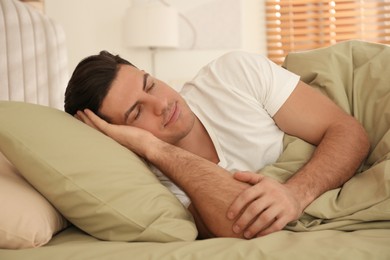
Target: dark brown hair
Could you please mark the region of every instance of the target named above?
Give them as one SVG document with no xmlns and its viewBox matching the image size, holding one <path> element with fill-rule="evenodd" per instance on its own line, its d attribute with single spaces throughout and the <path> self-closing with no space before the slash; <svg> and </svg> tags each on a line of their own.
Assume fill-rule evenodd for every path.
<svg viewBox="0 0 390 260">
<path fill-rule="evenodd" d="M 78 110 L 82 110 L 88 108 L 97 114 L 104 98 L 107 94 L 111 85 L 117 74 L 120 64 L 135 66 L 118 55 L 113 55 L 106 51 L 102 51 L 97 55 L 92 55 L 82 60 L 75 69 L 68 84 L 65 94 L 64 110 L 73 116 Z"/>
</svg>

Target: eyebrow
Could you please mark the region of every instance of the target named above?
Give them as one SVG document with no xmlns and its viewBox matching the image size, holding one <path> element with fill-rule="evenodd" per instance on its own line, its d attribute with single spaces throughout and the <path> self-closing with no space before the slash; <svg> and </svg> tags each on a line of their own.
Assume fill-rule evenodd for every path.
<svg viewBox="0 0 390 260">
<path fill-rule="evenodd" d="M 125 119 L 124 123 L 125 121 L 126 123 L 128 118 L 131 113 L 139 103 L 139 101 L 138 101 L 130 107 L 124 114 L 124 121 Z M 145 91 L 147 83 L 147 81 L 150 75 L 147 73 L 146 72 L 143 76 L 143 87 L 142 85 L 143 91 Z"/>
</svg>

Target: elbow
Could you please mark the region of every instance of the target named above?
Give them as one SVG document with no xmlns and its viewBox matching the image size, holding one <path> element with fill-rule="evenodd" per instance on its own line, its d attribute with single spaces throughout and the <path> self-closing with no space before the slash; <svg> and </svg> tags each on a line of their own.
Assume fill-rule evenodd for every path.
<svg viewBox="0 0 390 260">
<path fill-rule="evenodd" d="M 368 133 L 363 126 L 363 125 L 358 122 L 357 121 L 358 126 L 357 127 L 357 145 L 358 145 L 357 149 L 361 151 L 361 156 L 363 157 L 362 159 L 366 158 L 369 153 L 371 146 L 370 138 L 369 137 Z"/>
<path fill-rule="evenodd" d="M 217 215 L 209 219 L 209 221 L 204 221 L 201 217 L 198 211 L 192 203 L 188 208 L 192 215 L 198 231 L 198 239 L 205 239 L 218 237 L 241 238 L 243 238 L 242 234 L 237 234 L 233 232 L 232 221 L 225 219 L 221 219 L 217 220 Z"/>
<path fill-rule="evenodd" d="M 245 239 L 242 233 L 234 233 L 231 225 L 228 225 L 224 227 L 215 228 L 213 229 L 213 233 L 215 237 L 233 238 L 238 238 Z"/>
<path fill-rule="evenodd" d="M 350 147 L 352 148 L 351 152 L 356 155 L 352 157 L 356 158 L 356 163 L 360 164 L 365 160 L 368 155 L 370 151 L 371 144 L 369 135 L 361 123 L 355 119 L 356 118 L 351 117 L 351 120 L 348 121 L 348 120 L 343 123 L 346 125 L 346 133 L 349 137 Z"/>
</svg>

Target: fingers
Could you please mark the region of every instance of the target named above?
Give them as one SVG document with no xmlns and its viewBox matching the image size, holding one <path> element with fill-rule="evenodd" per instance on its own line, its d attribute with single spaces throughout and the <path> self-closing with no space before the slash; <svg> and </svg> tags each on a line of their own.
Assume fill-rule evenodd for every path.
<svg viewBox="0 0 390 260">
<path fill-rule="evenodd" d="M 97 129 L 106 134 L 108 134 L 108 129 L 110 125 L 109 123 L 102 119 L 90 110 L 89 109 L 85 109 L 84 112 L 80 113 L 80 114 L 85 116 L 87 121 Z"/>
<path fill-rule="evenodd" d="M 259 197 L 261 193 L 261 189 L 259 189 L 251 187 L 245 190 L 235 199 L 230 207 L 229 207 L 227 215 L 228 219 L 232 220 L 236 218 L 244 209 L 247 205 L 249 203 Z M 253 185 L 259 183 L 265 177 L 262 175 L 249 172 L 238 172 L 234 174 L 234 178 L 242 182 L 248 183 Z"/>
<path fill-rule="evenodd" d="M 251 172 L 246 171 L 242 171 L 240 172 L 236 172 L 233 176 L 236 180 L 254 185 L 255 184 L 261 181 L 264 177 L 262 174 L 258 174 Z"/>
<path fill-rule="evenodd" d="M 270 226 L 264 229 L 260 232 L 258 232 L 256 236 L 257 237 L 259 237 L 267 235 L 272 233 L 278 231 L 282 230 L 289 222 L 286 218 L 279 218 L 281 219 L 276 219 Z M 257 232 L 255 230 L 254 233 L 250 233 L 253 234 L 254 234 Z"/>
<path fill-rule="evenodd" d="M 262 209 L 264 205 L 260 205 L 252 204 L 253 208 L 249 211 L 256 212 L 260 212 L 255 218 L 255 220 L 250 219 L 251 215 L 250 216 L 251 212 L 247 212 L 250 214 L 248 216 L 244 216 L 245 213 L 237 220 L 236 225 L 244 225 L 245 230 L 243 234 L 245 238 L 249 239 L 255 236 L 259 237 L 273 232 L 281 230 L 287 223 L 285 218 L 282 214 L 282 210 L 275 205 L 271 205 Z M 252 221 L 249 226 L 245 226 L 248 220 Z"/>
<path fill-rule="evenodd" d="M 122 145 L 136 153 L 142 157 L 145 157 L 146 151 L 148 151 L 149 147 L 153 147 L 153 145 L 157 140 L 160 142 L 154 135 L 147 131 L 143 129 L 131 126 L 125 125 L 110 124 L 106 121 L 102 119 L 90 110 L 86 109 L 83 111 L 78 111 L 75 117 L 100 131 L 104 134 L 110 137 L 117 142 Z"/>
<path fill-rule="evenodd" d="M 86 124 L 103 133 L 107 135 L 108 135 L 108 131 L 110 124 L 106 122 L 106 121 L 102 119 L 89 109 L 85 109 L 84 111 L 79 110 L 74 116 L 76 118 Z"/>
<path fill-rule="evenodd" d="M 238 234 L 242 232 L 253 220 L 261 214 L 269 207 L 269 203 L 264 200 L 258 199 L 253 201 L 249 204 L 249 205 L 238 218 L 233 226 L 233 231 Z M 245 233 L 244 232 L 244 237 L 248 238 L 252 237 L 253 234 L 256 234 L 253 229 L 247 229 Z M 256 224 L 259 226 L 267 226 L 270 224 L 263 222 L 261 222 Z M 248 234 L 248 230 L 250 233 L 252 234 Z"/>
<path fill-rule="evenodd" d="M 73 116 L 76 118 L 86 124 L 98 130 L 96 126 L 83 111 L 77 111 L 77 113 Z"/>
<path fill-rule="evenodd" d="M 291 221 L 298 219 L 301 212 L 297 199 L 286 186 L 270 178 L 258 174 L 247 172 L 239 172 L 234 175 L 234 179 L 254 185 L 240 193 L 229 208 L 227 218 L 235 221 L 232 227 L 233 231 L 238 234 L 242 233 L 244 237 L 248 239 L 257 236 L 262 236 L 280 230 Z"/>
</svg>

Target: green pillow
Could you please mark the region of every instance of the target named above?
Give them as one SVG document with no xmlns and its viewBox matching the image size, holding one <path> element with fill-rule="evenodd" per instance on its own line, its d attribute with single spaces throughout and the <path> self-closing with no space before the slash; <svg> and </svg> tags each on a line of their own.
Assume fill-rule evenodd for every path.
<svg viewBox="0 0 390 260">
<path fill-rule="evenodd" d="M 151 241 L 164 242 L 186 240 L 192 240 L 196 238 L 197 232 L 191 215 L 181 204 L 158 180 L 141 159 L 127 149 L 106 136 L 86 125 L 62 111 L 48 107 L 20 102 L 0 101 L 0 149 L 26 179 L 56 207 L 70 222 L 91 235 L 100 239 L 118 241 Z"/>
</svg>

